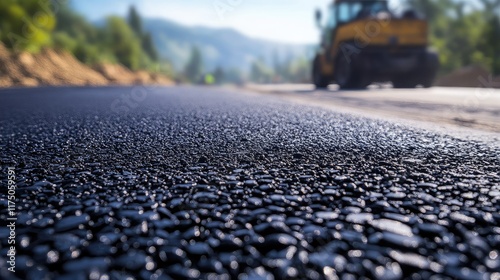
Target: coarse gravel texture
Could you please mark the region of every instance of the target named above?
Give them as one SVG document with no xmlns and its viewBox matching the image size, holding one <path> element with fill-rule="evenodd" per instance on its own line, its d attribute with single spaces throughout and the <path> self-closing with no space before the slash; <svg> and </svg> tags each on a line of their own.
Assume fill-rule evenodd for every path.
<svg viewBox="0 0 500 280">
<path fill-rule="evenodd" d="M 500 279 L 500 164 L 498 148 L 481 142 L 466 140 L 402 125 L 336 113 L 330 110 L 295 104 L 273 97 L 212 88 L 182 87 L 160 88 L 58 88 L 0 90 L 2 183 L 7 181 L 7 166 L 15 167 L 17 179 L 17 235 L 16 278 L 25 279 L 188 279 Z M 6 262 L 8 229 L 3 225 L 0 229 L 0 279 L 14 279 Z M 0 194 L 0 220 L 7 219 L 6 190 Z"/>
</svg>

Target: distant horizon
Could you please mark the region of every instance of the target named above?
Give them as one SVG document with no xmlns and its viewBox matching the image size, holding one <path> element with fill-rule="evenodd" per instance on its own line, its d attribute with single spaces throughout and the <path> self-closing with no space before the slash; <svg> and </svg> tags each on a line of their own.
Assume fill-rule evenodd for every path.
<svg viewBox="0 0 500 280">
<path fill-rule="evenodd" d="M 218 29 L 230 29 L 250 38 L 255 39 L 281 43 L 307 45 L 319 43 L 320 33 L 314 22 L 314 12 L 316 8 L 325 9 L 332 0 L 317 0 L 312 3 L 299 0 L 277 0 L 272 3 L 265 2 L 265 0 L 219 0 L 208 1 L 194 0 L 175 1 L 145 0 L 107 0 L 105 5 L 102 0 L 92 0 L 82 1 L 70 0 L 71 6 L 79 13 L 94 22 L 113 15 L 125 17 L 131 5 L 135 6 L 142 17 L 150 19 L 164 19 L 188 27 L 202 27 Z M 236 3 L 232 8 L 226 3 Z M 259 23 L 255 25 L 255 18 L 260 19 Z"/>
<path fill-rule="evenodd" d="M 220 29 L 230 29 L 238 32 L 252 39 L 291 44 L 310 45 L 319 43 L 320 33 L 315 23 L 314 12 L 319 7 L 324 13 L 332 0 L 316 0 L 312 1 L 294 0 L 275 0 L 271 1 L 265 0 L 231 0 L 142 0 L 89 0 L 83 1 L 69 0 L 74 10 L 91 21 L 97 21 L 112 15 L 126 17 L 130 6 L 135 6 L 143 18 L 165 19 L 187 27 L 202 27 Z M 389 0 L 393 10 L 400 10 L 401 1 Z M 477 4 L 477 0 L 473 0 L 471 6 Z"/>
<path fill-rule="evenodd" d="M 169 22 L 173 24 L 179 25 L 180 27 L 189 28 L 201 28 L 214 30 L 219 31 L 231 31 L 239 34 L 252 40 L 256 41 L 260 41 L 287 45 L 304 46 L 309 46 L 314 45 L 319 43 L 317 42 L 307 43 L 285 42 L 271 39 L 255 37 L 247 34 L 237 29 L 231 27 L 227 27 L 223 26 L 219 27 L 206 26 L 197 24 L 193 25 L 189 25 L 177 22 L 171 19 L 159 17 L 143 17 L 143 20 L 155 20 Z M 96 21 L 105 20 L 107 16 L 103 17 Z M 113 15 L 108 15 L 111 16 Z"/>
</svg>

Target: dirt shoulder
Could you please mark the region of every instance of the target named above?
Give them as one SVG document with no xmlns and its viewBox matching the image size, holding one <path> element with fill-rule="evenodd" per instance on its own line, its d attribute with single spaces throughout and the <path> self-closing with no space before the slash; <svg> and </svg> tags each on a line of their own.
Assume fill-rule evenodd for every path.
<svg viewBox="0 0 500 280">
<path fill-rule="evenodd" d="M 436 125 L 460 127 L 496 133 L 500 133 L 500 90 L 488 88 L 450 88 L 438 87 L 427 89 L 407 89 L 403 90 L 386 87 L 372 87 L 368 90 L 350 91 L 342 91 L 333 86 L 328 90 L 314 90 L 313 85 L 247 85 L 245 89 L 265 94 L 271 94 L 302 103 L 311 104 L 332 108 L 338 111 L 376 117 L 384 119 L 392 118 L 423 122 Z"/>
<path fill-rule="evenodd" d="M 143 71 L 134 72 L 121 65 L 112 65 L 104 64 L 98 65 L 92 68 L 82 63 L 69 53 L 65 52 L 48 49 L 36 54 L 24 53 L 13 53 L 0 43 L 0 87 L 53 86 L 88 86 L 121 85 L 148 84 L 155 85 L 169 85 L 174 84 L 168 77 Z"/>
<path fill-rule="evenodd" d="M 500 88 L 500 76 L 493 78 L 493 76 L 488 70 L 481 66 L 477 65 L 473 65 L 461 68 L 453 72 L 438 79 L 435 84 L 436 86 L 445 87 L 463 87 L 486 88 Z"/>
</svg>

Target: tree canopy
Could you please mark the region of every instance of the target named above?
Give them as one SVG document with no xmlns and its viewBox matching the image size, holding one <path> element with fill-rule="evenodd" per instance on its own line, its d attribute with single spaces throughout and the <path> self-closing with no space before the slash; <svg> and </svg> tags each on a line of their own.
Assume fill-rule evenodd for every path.
<svg viewBox="0 0 500 280">
<path fill-rule="evenodd" d="M 0 5 L 0 39 L 7 47 L 17 51 L 37 52 L 46 47 L 53 47 L 71 52 L 81 61 L 88 64 L 94 64 L 106 62 L 120 63 L 133 70 L 144 69 L 153 71 L 168 68 L 160 65 L 159 57 L 150 33 L 144 31 L 142 25 L 142 19 L 136 9 L 132 6 L 127 20 L 119 17 L 109 17 L 103 26 L 91 24 L 82 16 L 73 11 L 66 1 L 42 0 L 1 0 Z"/>
<path fill-rule="evenodd" d="M 50 1 L 38 0 L 2 0 L 0 3 L 0 40 L 8 47 L 19 50 L 25 50 L 34 52 L 38 51 L 43 47 L 51 44 L 51 33 L 55 26 L 56 22 L 55 16 L 51 9 Z"/>
<path fill-rule="evenodd" d="M 188 79 L 193 82 L 198 82 L 202 77 L 204 69 L 203 64 L 203 60 L 202 55 L 198 47 L 194 46 L 193 45 L 191 52 L 190 58 L 186 66 L 184 73 L 187 79 Z"/>
<path fill-rule="evenodd" d="M 423 15 L 429 20 L 431 35 L 431 44 L 438 49 L 442 66 L 442 72 L 446 73 L 459 68 L 472 64 L 479 64 L 484 66 L 491 70 L 494 74 L 500 74 L 499 54 L 500 50 L 500 0 L 480 0 L 480 5 L 475 5 L 469 1 L 447 0 L 406 0 L 406 5 Z"/>
</svg>

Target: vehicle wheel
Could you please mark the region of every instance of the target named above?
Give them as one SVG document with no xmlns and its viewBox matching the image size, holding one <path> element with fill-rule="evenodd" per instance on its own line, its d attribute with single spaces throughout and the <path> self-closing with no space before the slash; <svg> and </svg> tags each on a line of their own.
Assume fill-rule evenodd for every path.
<svg viewBox="0 0 500 280">
<path fill-rule="evenodd" d="M 427 55 L 426 65 L 425 69 L 425 73 L 423 73 L 423 77 L 420 83 L 423 87 L 427 88 L 432 87 L 433 84 L 435 80 L 439 66 L 439 58 L 436 52 L 429 52 Z"/>
<path fill-rule="evenodd" d="M 317 89 L 326 89 L 330 83 L 330 80 L 328 76 L 324 76 L 321 72 L 321 63 L 319 59 L 319 57 L 318 57 L 314 60 L 313 71 L 313 75 L 312 79 L 314 84 Z"/>
<path fill-rule="evenodd" d="M 337 61 L 335 71 L 335 79 L 337 83 L 341 89 L 360 89 L 366 87 L 366 83 L 362 82 L 360 73 L 355 71 L 357 70 L 355 61 L 352 58 L 349 62 L 344 55 L 340 55 Z"/>
</svg>

